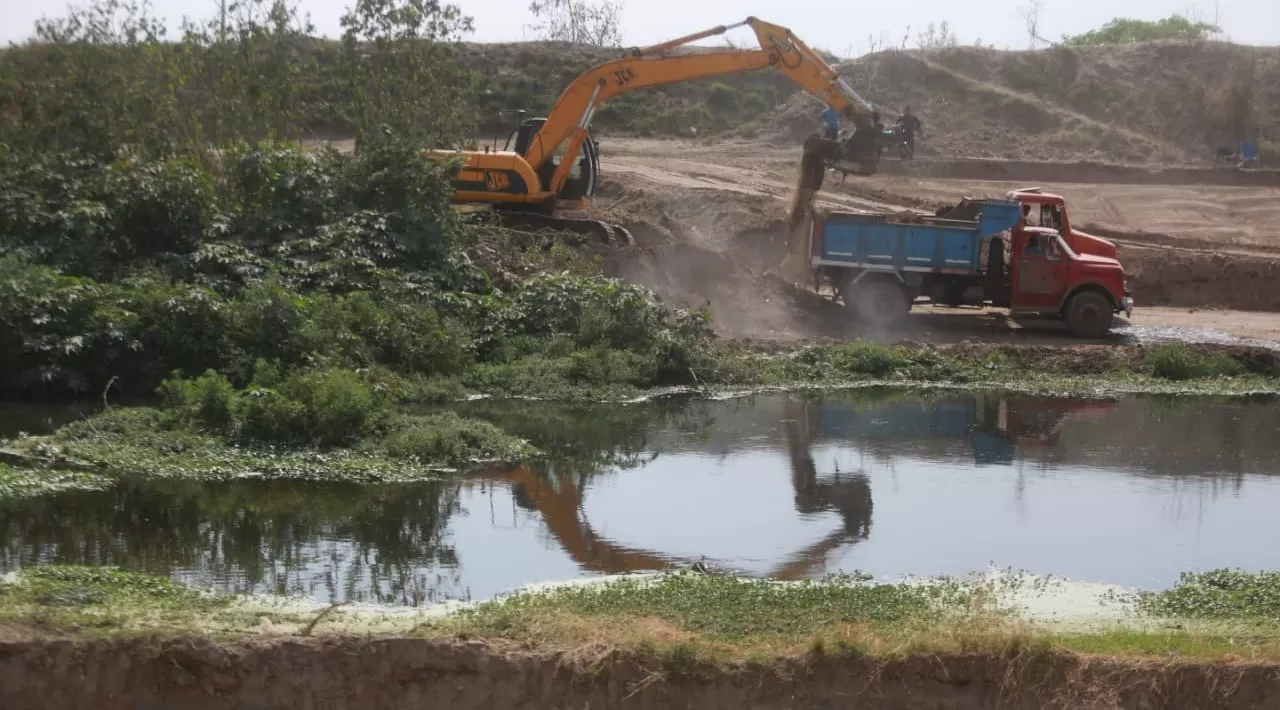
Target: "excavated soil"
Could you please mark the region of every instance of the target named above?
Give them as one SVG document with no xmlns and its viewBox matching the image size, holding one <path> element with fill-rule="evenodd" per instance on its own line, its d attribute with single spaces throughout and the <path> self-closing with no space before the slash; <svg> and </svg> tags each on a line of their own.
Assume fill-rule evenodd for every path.
<svg viewBox="0 0 1280 710">
<path fill-rule="evenodd" d="M 1172 661 L 1125 661 L 1049 653 L 1010 655 L 924 655 L 892 660 L 806 656 L 751 663 L 714 665 L 693 660 L 674 661 L 603 648 L 552 651 L 474 642 L 372 637 L 269 638 L 221 643 L 201 637 L 162 639 L 0 641 L 0 708 L 243 710 L 273 708 L 331 710 L 601 708 L 668 708 L 790 710 L 863 706 L 885 709 L 969 710 L 979 708 L 1100 710 L 1117 708 L 1240 710 L 1280 706 L 1280 666 L 1238 663 L 1207 664 Z"/>
<path fill-rule="evenodd" d="M 1063 338 L 1060 325 L 1042 323 L 1017 328 L 1006 316 L 989 313 L 967 318 L 949 317 L 970 312 L 922 307 L 903 331 L 885 334 L 859 333 L 842 308 L 815 295 L 811 285 L 785 278 L 778 272 L 785 252 L 787 205 L 794 191 L 798 149 L 746 141 L 700 142 L 613 138 L 604 143 L 604 168 L 608 182 L 594 209 L 632 227 L 637 239 L 636 249 L 612 256 L 613 273 L 648 285 L 678 306 L 709 306 L 720 332 L 731 337 L 790 340 L 858 335 L 956 340 L 972 335 L 985 339 Z M 925 210 L 966 197 L 1002 196 L 1008 190 L 1035 184 L 1066 196 L 1076 226 L 1116 241 L 1138 304 L 1132 322 L 1139 325 L 1217 328 L 1248 337 L 1272 338 L 1280 327 L 1280 290 L 1274 287 L 1280 272 L 1280 187 L 1233 187 L 1239 173 L 1201 169 L 1151 170 L 1120 166 L 1062 166 L 1055 183 L 1037 179 L 1049 174 L 1042 165 L 1019 173 L 1028 163 L 951 162 L 940 165 L 999 165 L 998 175 L 1008 181 L 916 177 L 934 168 L 886 162 L 876 177 L 828 177 L 819 195 L 818 206 L 859 211 Z M 1111 183 L 1078 180 L 1105 176 Z M 1205 184 L 1188 184 L 1194 175 Z"/>
</svg>

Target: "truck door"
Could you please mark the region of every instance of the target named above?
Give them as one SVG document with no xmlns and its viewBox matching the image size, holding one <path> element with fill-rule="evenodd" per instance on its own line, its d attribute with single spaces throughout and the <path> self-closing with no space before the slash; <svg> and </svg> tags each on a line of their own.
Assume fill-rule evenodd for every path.
<svg viewBox="0 0 1280 710">
<path fill-rule="evenodd" d="M 1013 287 L 1012 306 L 1016 310 L 1056 311 L 1063 295 L 1066 284 L 1067 264 L 1056 237 L 1048 234 L 1034 233 L 1027 236 L 1020 253 L 1015 255 L 1017 266 Z"/>
</svg>

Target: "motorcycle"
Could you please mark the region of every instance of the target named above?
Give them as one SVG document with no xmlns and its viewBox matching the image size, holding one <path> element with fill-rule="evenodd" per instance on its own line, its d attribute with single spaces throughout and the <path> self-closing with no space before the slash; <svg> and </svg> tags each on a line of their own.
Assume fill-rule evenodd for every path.
<svg viewBox="0 0 1280 710">
<path fill-rule="evenodd" d="M 913 149 L 906 137 L 905 129 L 899 123 L 883 129 L 878 144 L 879 153 L 882 158 L 886 150 L 894 151 L 903 160 L 911 160 L 913 156 Z"/>
</svg>

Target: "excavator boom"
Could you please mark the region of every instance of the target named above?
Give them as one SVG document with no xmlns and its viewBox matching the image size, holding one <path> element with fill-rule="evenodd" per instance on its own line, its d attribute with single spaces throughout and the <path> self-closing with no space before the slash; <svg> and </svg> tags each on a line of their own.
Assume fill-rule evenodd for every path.
<svg viewBox="0 0 1280 710">
<path fill-rule="evenodd" d="M 656 45 L 631 50 L 626 56 L 591 68 L 573 81 L 563 92 L 545 119 L 528 119 L 517 129 L 514 151 L 428 151 L 427 155 L 436 159 L 462 158 L 463 166 L 455 180 L 455 202 L 494 205 L 525 226 L 548 226 L 596 233 L 607 239 L 620 233 L 614 226 L 590 220 L 572 220 L 552 215 L 559 204 L 581 203 L 594 194 L 600 163 L 588 128 L 599 105 L 620 93 L 691 80 L 773 68 L 839 112 L 856 120 L 855 140 L 871 128 L 865 119 L 873 113 L 872 106 L 852 89 L 827 63 L 787 28 L 750 17 L 741 23 L 713 28 Z M 688 44 L 745 26 L 754 30 L 758 48 L 690 51 Z M 822 150 L 827 158 L 840 148 L 836 143 L 812 139 L 806 142 L 806 154 Z M 864 151 L 857 157 L 863 173 L 875 172 L 875 150 Z"/>
</svg>

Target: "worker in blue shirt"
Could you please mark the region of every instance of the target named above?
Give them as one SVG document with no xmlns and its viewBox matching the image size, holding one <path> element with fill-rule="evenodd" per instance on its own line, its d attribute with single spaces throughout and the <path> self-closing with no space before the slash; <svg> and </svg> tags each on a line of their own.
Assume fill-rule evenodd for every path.
<svg viewBox="0 0 1280 710">
<path fill-rule="evenodd" d="M 837 140 L 839 136 L 839 131 L 840 123 L 839 114 L 832 106 L 827 106 L 825 110 L 820 114 L 820 121 L 824 129 L 824 137 L 829 140 Z"/>
</svg>

